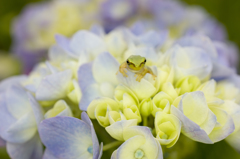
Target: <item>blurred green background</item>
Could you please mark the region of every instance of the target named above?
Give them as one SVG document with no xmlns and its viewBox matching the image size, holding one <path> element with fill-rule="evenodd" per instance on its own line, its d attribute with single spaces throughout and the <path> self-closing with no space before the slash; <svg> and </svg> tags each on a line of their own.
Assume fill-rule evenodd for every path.
<svg viewBox="0 0 240 159">
<path fill-rule="evenodd" d="M 229 40 L 235 42 L 239 48 L 240 44 L 240 0 L 182 0 L 191 5 L 198 5 L 202 6 L 213 16 L 225 26 L 228 32 Z M 11 23 L 12 19 L 21 12 L 22 8 L 27 4 L 31 2 L 36 2 L 41 0 L 0 0 L 0 50 L 7 52 L 9 51 L 11 43 L 11 37 L 10 33 Z M 224 140 L 220 142 L 213 145 L 208 145 L 197 143 L 194 152 L 187 157 L 182 158 L 197 159 L 214 159 L 212 158 L 223 159 L 227 158 L 230 159 L 240 159 L 240 155 L 228 145 Z M 174 151 L 175 148 L 179 151 L 190 148 L 186 145 L 179 142 L 180 146 L 176 146 L 170 151 Z M 8 159 L 6 152 L 3 147 L 0 151 L 0 159 Z M 174 157 L 175 156 L 165 156 L 166 159 Z"/>
</svg>

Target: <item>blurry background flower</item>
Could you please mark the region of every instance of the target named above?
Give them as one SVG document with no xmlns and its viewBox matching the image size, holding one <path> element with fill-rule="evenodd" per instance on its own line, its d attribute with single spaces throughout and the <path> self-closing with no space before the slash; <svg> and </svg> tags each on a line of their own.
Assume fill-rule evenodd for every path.
<svg viewBox="0 0 240 159">
<path fill-rule="evenodd" d="M 5 52 L 1 52 L 0 50 L 0 80 L 2 80 L 8 77 L 21 73 L 21 64 L 19 60 L 15 57 L 12 55 Z"/>
<path fill-rule="evenodd" d="M 24 65 L 24 72 L 28 73 L 36 63 L 42 60 L 46 59 L 47 53 L 48 48 L 56 42 L 54 38 L 56 34 L 60 34 L 64 35 L 68 37 L 77 31 L 81 29 L 89 29 L 93 22 L 97 23 L 96 13 L 98 13 L 98 9 L 96 5 L 97 1 L 67 0 L 53 0 L 32 4 L 27 6 L 16 19 L 12 22 L 12 39 L 13 37 L 12 48 L 13 52 L 20 58 Z"/>
</svg>

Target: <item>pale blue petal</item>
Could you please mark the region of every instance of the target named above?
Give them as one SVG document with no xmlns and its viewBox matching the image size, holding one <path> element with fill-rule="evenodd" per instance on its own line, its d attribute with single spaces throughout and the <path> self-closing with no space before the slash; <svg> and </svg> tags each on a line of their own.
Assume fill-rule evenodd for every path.
<svg viewBox="0 0 240 159">
<path fill-rule="evenodd" d="M 24 89 L 23 87 L 15 85 L 14 85 L 7 89 L 6 94 L 6 101 L 7 107 L 9 111 L 15 118 L 19 118 L 23 116 L 26 113 L 31 110 L 31 107 L 29 102 L 27 93 Z"/>
<path fill-rule="evenodd" d="M 95 34 L 99 36 L 100 37 L 104 37 L 105 33 L 104 28 L 102 26 L 98 25 L 94 24 L 96 25 L 91 26 L 90 31 Z"/>
<path fill-rule="evenodd" d="M 145 45 L 155 48 L 156 47 L 160 47 L 166 40 L 168 36 L 168 32 L 167 30 L 165 31 L 160 32 L 152 31 L 148 31 L 148 32 L 141 35 L 140 35 L 138 39 L 139 39 L 139 41 Z"/>
<path fill-rule="evenodd" d="M 79 85 L 82 91 L 86 89 L 85 88 L 92 84 L 96 83 L 96 82 L 93 76 L 92 69 L 92 63 L 85 63 L 87 64 L 83 64 L 82 67 L 81 65 L 78 71 L 78 79 Z"/>
<path fill-rule="evenodd" d="M 28 97 L 33 111 L 37 125 L 39 125 L 42 120 L 44 119 L 44 115 L 43 115 L 44 113 L 42 108 L 36 100 L 32 95 L 33 94 L 28 93 Z"/>
<path fill-rule="evenodd" d="M 39 100 L 56 100 L 65 97 L 68 91 L 69 83 L 71 82 L 72 74 L 71 70 L 67 70 L 62 72 L 61 72 L 47 76 L 43 79 L 37 89 L 36 94 L 36 99 Z"/>
<path fill-rule="evenodd" d="M 236 70 L 232 68 L 222 65 L 222 64 L 215 61 L 213 61 L 213 66 L 212 75 L 211 73 L 212 78 L 217 79 L 215 80 L 220 80 L 222 79 L 230 76 L 236 74 Z"/>
<path fill-rule="evenodd" d="M 81 119 L 91 127 L 91 131 L 93 146 L 93 159 L 98 159 L 99 155 L 100 155 L 99 152 L 100 154 L 99 146 L 98 137 L 97 139 L 96 133 L 95 131 L 92 123 L 86 112 L 82 112 L 81 117 Z"/>
<path fill-rule="evenodd" d="M 82 97 L 79 104 L 81 110 L 86 111 L 87 111 L 87 109 L 90 103 L 95 99 L 102 96 L 100 91 L 99 88 L 98 84 L 93 84 L 86 88 L 85 89 L 82 93 Z"/>
<path fill-rule="evenodd" d="M 39 132 L 41 139 L 43 143 L 50 152 L 55 156 L 59 158 L 68 158 L 85 159 L 90 158 L 88 157 L 93 155 L 86 150 L 91 146 L 92 146 L 92 141 L 91 128 L 89 125 L 82 121 L 76 118 L 70 117 L 66 117 L 58 116 L 60 117 L 55 117 L 43 120 L 40 124 L 39 128 Z"/>
<path fill-rule="evenodd" d="M 106 51 L 105 44 L 103 40 L 95 34 L 92 33 L 87 31 L 80 31 L 76 33 L 75 33 L 70 42 L 69 46 L 71 50 L 72 50 L 75 55 L 76 56 L 80 56 L 85 52 L 86 54 L 92 58 L 96 57 L 97 55 Z"/>
<path fill-rule="evenodd" d="M 42 159 L 43 151 L 43 147 L 38 135 L 36 134 L 35 136 L 26 142 L 21 144 L 16 144 L 8 142 L 7 143 L 7 151 L 9 155 L 12 159 Z"/>
<path fill-rule="evenodd" d="M 105 52 L 97 56 L 98 57 L 94 60 L 92 70 L 94 78 L 98 83 L 107 82 L 114 83 L 112 84 L 116 84 L 118 83 L 117 81 L 116 74 L 119 68 L 119 64 L 117 60 L 109 53 Z"/>
<path fill-rule="evenodd" d="M 13 117 L 7 108 L 6 102 L 5 100 L 6 98 L 4 93 L 0 93 L 0 134 L 1 136 L 4 140 L 8 140 L 10 138 L 8 133 L 7 130 L 10 126 L 16 122 L 16 118 Z"/>
<path fill-rule="evenodd" d="M 14 143 L 23 143 L 27 141 L 33 137 L 36 134 L 37 130 L 37 126 L 35 118 L 32 111 L 30 111 L 24 115 L 14 123 L 6 130 L 8 134 L 8 139 L 6 141 Z"/>
<path fill-rule="evenodd" d="M 44 154 L 42 159 L 60 159 L 52 155 L 52 153 L 47 149 L 45 149 Z"/>
<path fill-rule="evenodd" d="M 0 84 L 0 92 L 4 91 L 5 90 L 11 86 L 14 85 L 19 85 L 19 84 L 27 79 L 27 76 L 25 75 L 19 75 L 21 76 L 16 76 L 10 77 L 1 81 Z"/>
<path fill-rule="evenodd" d="M 207 54 L 211 57 L 217 57 L 217 51 L 212 42 L 207 36 L 201 35 L 195 35 L 193 36 L 187 36 L 180 39 L 176 42 L 176 44 L 184 47 L 189 47 L 193 46 L 194 47 L 198 47 L 204 50 L 206 54 Z"/>
<path fill-rule="evenodd" d="M 101 159 L 103 151 L 103 143 L 101 143 L 100 146 L 99 155 L 97 159 Z"/>
<path fill-rule="evenodd" d="M 179 118 L 179 119 L 182 123 L 182 133 L 191 139 L 195 141 L 197 141 L 208 144 L 212 144 L 213 143 L 204 130 L 200 128 L 201 127 L 186 117 L 180 110 L 173 106 L 171 106 L 171 113 L 177 117 Z"/>
<path fill-rule="evenodd" d="M 111 158 L 112 159 L 117 159 L 117 150 L 116 150 L 112 153 Z"/>
<path fill-rule="evenodd" d="M 62 47 L 62 48 L 70 51 L 69 48 L 70 50 L 69 46 L 70 40 L 66 37 L 62 35 L 58 34 L 56 34 L 55 37 L 55 39 L 58 45 Z"/>
<path fill-rule="evenodd" d="M 61 47 L 57 45 L 53 45 L 49 50 L 48 55 L 49 59 L 51 62 L 60 63 L 63 61 L 64 61 L 69 58 L 67 54 Z"/>
</svg>

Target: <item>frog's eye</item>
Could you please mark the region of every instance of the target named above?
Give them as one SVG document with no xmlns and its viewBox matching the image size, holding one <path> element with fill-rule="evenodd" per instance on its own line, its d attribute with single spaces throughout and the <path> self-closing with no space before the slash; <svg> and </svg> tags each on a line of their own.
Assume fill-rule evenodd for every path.
<svg viewBox="0 0 240 159">
<path fill-rule="evenodd" d="M 127 64 L 131 63 L 127 60 L 127 62 L 126 60 Z"/>
<path fill-rule="evenodd" d="M 145 64 L 146 62 L 146 58 L 144 62 Z"/>
</svg>

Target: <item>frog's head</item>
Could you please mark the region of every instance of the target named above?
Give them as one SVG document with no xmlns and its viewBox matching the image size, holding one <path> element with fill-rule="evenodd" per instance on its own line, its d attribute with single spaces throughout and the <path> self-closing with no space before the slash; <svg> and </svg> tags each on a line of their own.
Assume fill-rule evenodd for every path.
<svg viewBox="0 0 240 159">
<path fill-rule="evenodd" d="M 128 66 L 131 70 L 138 71 L 142 69 L 145 65 L 146 61 L 146 58 L 139 55 L 131 55 L 127 60 L 127 62 L 126 60 Z"/>
</svg>

